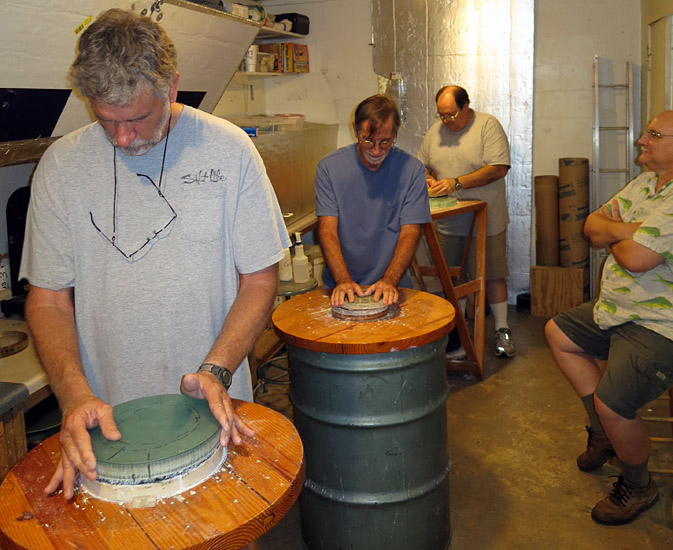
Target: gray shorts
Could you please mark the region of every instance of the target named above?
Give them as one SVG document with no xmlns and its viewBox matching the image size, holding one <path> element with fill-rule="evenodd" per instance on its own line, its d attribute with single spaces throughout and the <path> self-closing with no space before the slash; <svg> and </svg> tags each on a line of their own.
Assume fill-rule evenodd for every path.
<svg viewBox="0 0 673 550">
<path fill-rule="evenodd" d="M 506 230 L 496 235 L 486 237 L 486 281 L 508 278 L 509 274 L 506 254 L 507 232 Z M 460 266 L 465 248 L 467 237 L 463 236 L 444 235 L 437 231 L 437 235 L 447 266 Z M 470 279 L 475 279 L 476 271 L 476 235 L 471 239 L 467 262 L 467 273 Z"/>
<path fill-rule="evenodd" d="M 673 341 L 644 327 L 631 322 L 604 330 L 600 329 L 593 319 L 593 310 L 594 302 L 588 302 L 556 315 L 553 320 L 565 335 L 588 354 L 598 359 L 607 360 L 607 365 L 595 393 L 601 401 L 617 414 L 629 420 L 635 418 L 637 410 L 656 399 L 673 385 Z"/>
</svg>

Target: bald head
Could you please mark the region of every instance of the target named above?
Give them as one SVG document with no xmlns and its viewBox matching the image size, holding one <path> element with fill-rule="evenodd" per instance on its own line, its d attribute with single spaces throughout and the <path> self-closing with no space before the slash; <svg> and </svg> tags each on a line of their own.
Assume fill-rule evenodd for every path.
<svg viewBox="0 0 673 550">
<path fill-rule="evenodd" d="M 448 85 L 440 88 L 436 94 L 435 98 L 436 104 L 443 96 L 450 95 L 454 100 L 456 105 L 461 109 L 466 105 L 469 105 L 470 101 L 467 91 L 463 88 L 459 86 L 453 85 Z"/>
</svg>

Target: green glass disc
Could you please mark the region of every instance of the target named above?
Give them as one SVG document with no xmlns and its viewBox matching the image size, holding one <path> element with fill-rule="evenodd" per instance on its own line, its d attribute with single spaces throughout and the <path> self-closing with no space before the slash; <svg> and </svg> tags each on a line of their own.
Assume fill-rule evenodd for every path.
<svg viewBox="0 0 673 550">
<path fill-rule="evenodd" d="M 210 411 L 207 401 L 177 394 L 142 397 L 113 407 L 114 418 L 122 437 L 119 441 L 111 441 L 104 438 L 99 427 L 89 430 L 97 462 L 98 480 L 102 482 L 135 484 L 155 482 L 179 475 L 197 466 L 211 456 L 218 448 L 221 427 Z"/>
</svg>

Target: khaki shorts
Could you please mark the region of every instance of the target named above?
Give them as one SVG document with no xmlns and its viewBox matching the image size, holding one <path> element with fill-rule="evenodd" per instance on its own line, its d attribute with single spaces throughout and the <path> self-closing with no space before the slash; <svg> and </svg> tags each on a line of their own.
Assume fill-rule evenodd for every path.
<svg viewBox="0 0 673 550">
<path fill-rule="evenodd" d="M 635 418 L 637 410 L 659 397 L 673 385 L 673 367 L 670 359 L 673 355 L 673 342 L 663 336 L 637 324 L 630 322 L 603 330 L 598 327 L 593 319 L 593 307 L 595 302 L 588 302 L 554 316 L 553 321 L 565 335 L 588 354 L 598 359 L 607 360 L 607 365 L 595 393 L 601 401 L 617 414 L 629 420 Z"/>
<path fill-rule="evenodd" d="M 505 230 L 499 234 L 486 237 L 486 281 L 508 278 L 509 274 L 506 255 L 507 231 Z M 460 266 L 467 240 L 466 236 L 443 235 L 437 231 L 437 235 L 447 266 Z M 475 279 L 476 273 L 476 236 L 472 236 L 467 262 L 467 272 L 470 279 Z"/>
</svg>

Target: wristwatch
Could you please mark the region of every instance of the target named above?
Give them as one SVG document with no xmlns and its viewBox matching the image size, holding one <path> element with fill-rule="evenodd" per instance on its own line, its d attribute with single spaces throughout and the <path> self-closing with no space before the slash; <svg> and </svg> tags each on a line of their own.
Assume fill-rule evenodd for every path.
<svg viewBox="0 0 673 550">
<path fill-rule="evenodd" d="M 231 372 L 227 369 L 223 367 L 209 363 L 205 363 L 200 365 L 196 372 L 202 372 L 204 371 L 212 373 L 221 383 L 225 389 L 229 389 L 232 383 L 233 377 Z"/>
<path fill-rule="evenodd" d="M 461 190 L 463 187 L 458 178 L 457 176 L 454 180 L 455 181 L 454 190 L 457 191 Z"/>
</svg>

